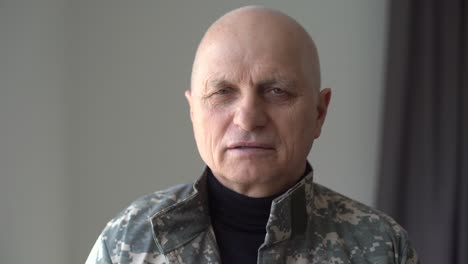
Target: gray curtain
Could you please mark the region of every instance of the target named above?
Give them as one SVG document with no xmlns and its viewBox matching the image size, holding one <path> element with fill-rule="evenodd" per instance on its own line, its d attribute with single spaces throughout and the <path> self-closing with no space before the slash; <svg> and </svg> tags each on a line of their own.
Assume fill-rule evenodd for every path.
<svg viewBox="0 0 468 264">
<path fill-rule="evenodd" d="M 466 0 L 390 0 L 390 23 L 386 91 L 383 124 L 383 136 L 378 199 L 378 207 L 392 216 L 408 231 L 421 259 L 421 263 L 468 264 L 468 4 Z"/>
</svg>

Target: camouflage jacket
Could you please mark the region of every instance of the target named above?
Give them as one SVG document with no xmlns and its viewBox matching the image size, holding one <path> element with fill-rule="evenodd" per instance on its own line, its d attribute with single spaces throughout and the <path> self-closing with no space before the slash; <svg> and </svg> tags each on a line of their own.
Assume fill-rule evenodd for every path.
<svg viewBox="0 0 468 264">
<path fill-rule="evenodd" d="M 406 232 L 390 217 L 313 182 L 312 171 L 287 192 L 273 200 L 269 219 L 266 228 L 267 233 L 263 244 L 258 251 L 258 263 L 376 263 L 380 264 L 393 263 L 418 263 L 416 252 L 410 244 Z M 109 222 L 95 244 L 86 262 L 87 264 L 96 263 L 102 264 L 106 263 L 221 263 L 215 236 L 211 226 L 207 199 L 206 172 L 192 185 L 180 185 L 140 198 Z"/>
</svg>

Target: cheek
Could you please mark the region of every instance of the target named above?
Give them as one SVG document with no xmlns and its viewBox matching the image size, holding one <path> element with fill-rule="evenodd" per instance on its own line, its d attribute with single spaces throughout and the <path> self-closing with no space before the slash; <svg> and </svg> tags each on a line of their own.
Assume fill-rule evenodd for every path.
<svg viewBox="0 0 468 264">
<path fill-rule="evenodd" d="M 204 155 L 208 155 L 212 158 L 216 158 L 217 153 L 220 151 L 220 147 L 227 128 L 229 125 L 228 114 L 224 112 L 212 110 L 204 110 L 196 113 L 196 131 L 195 131 L 198 142 L 205 152 Z"/>
<path fill-rule="evenodd" d="M 307 152 L 313 142 L 315 122 L 314 118 L 313 111 L 310 107 L 295 107 L 276 114 L 276 125 L 279 135 L 285 146 L 288 157 L 303 152 Z M 277 117 L 281 116 L 281 118 Z"/>
</svg>

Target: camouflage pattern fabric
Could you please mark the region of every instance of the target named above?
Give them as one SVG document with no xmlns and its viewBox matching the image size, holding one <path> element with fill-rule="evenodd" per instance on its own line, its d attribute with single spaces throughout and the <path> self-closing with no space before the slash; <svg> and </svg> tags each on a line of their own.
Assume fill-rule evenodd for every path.
<svg viewBox="0 0 468 264">
<path fill-rule="evenodd" d="M 267 233 L 264 242 L 258 251 L 258 263 L 332 263 L 336 264 L 355 263 L 374 263 L 378 264 L 399 263 L 419 263 L 416 252 L 409 242 L 407 234 L 394 220 L 382 213 L 313 182 L 313 173 L 311 172 L 288 191 L 273 201 L 269 219 L 266 227 Z M 195 263 L 199 264 L 221 263 L 215 236 L 210 221 L 206 187 L 206 179 L 207 169 L 194 185 L 180 185 L 142 197 L 135 202 L 109 222 L 97 240 L 86 262 L 88 264 L 133 263 Z"/>
</svg>

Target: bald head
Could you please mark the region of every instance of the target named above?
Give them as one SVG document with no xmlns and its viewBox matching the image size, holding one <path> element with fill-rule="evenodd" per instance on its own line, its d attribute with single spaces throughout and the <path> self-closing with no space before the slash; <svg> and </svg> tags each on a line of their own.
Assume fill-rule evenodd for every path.
<svg viewBox="0 0 468 264">
<path fill-rule="evenodd" d="M 211 25 L 203 37 L 198 47 L 193 66 L 192 73 L 192 89 L 198 74 L 203 71 L 206 61 L 206 57 L 212 56 L 216 52 L 218 56 L 227 57 L 222 55 L 240 55 L 236 58 L 250 59 L 254 56 L 275 57 L 279 60 L 296 60 L 300 67 L 298 74 L 302 74 L 309 81 L 309 85 L 318 91 L 320 87 L 320 70 L 318 57 L 315 43 L 301 25 L 292 18 L 281 12 L 276 10 L 258 6 L 247 6 L 229 12 L 221 17 Z"/>
</svg>

